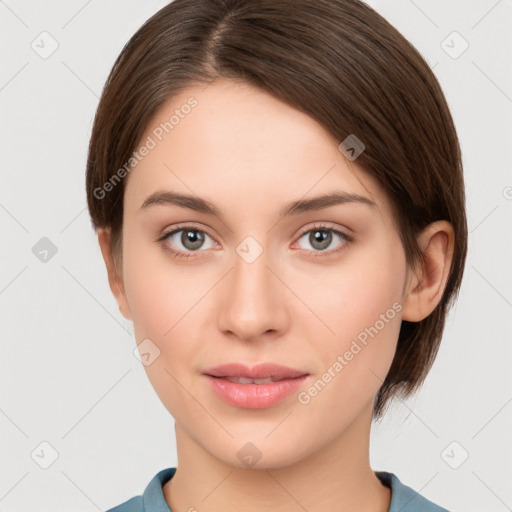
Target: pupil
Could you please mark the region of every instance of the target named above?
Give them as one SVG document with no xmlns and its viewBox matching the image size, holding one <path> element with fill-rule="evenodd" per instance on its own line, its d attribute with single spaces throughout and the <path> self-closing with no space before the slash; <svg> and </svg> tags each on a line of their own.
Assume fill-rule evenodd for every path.
<svg viewBox="0 0 512 512">
<path fill-rule="evenodd" d="M 330 232 L 319 230 L 312 232 L 312 240 L 311 242 L 314 247 L 316 243 L 320 245 L 316 247 L 319 249 L 324 249 L 328 247 L 330 245 L 331 237 L 332 236 Z"/>
<path fill-rule="evenodd" d="M 183 245 L 189 249 L 193 250 L 198 248 L 202 245 L 203 239 L 202 234 L 201 236 L 197 230 L 188 230 L 183 233 L 182 237 L 182 241 Z"/>
</svg>

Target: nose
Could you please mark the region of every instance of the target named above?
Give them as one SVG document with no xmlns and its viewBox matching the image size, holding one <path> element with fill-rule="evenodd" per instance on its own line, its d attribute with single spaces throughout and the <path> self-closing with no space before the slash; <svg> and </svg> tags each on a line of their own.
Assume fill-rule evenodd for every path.
<svg viewBox="0 0 512 512">
<path fill-rule="evenodd" d="M 281 335 L 287 330 L 290 321 L 287 300 L 289 292 L 282 280 L 275 276 L 280 274 L 270 260 L 268 254 L 265 250 L 253 261 L 246 257 L 243 252 L 235 253 L 234 258 L 233 268 L 223 281 L 222 295 L 219 299 L 220 310 L 218 316 L 218 324 L 221 331 L 225 334 L 230 334 L 242 340 L 254 340 L 263 336 L 275 338 Z"/>
</svg>

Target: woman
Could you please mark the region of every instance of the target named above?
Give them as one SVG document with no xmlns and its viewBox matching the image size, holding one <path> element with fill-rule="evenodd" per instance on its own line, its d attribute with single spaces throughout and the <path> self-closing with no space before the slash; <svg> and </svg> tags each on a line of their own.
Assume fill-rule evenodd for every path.
<svg viewBox="0 0 512 512">
<path fill-rule="evenodd" d="M 141 496 L 136 496 L 110 512 L 148 511 L 286 510 L 445 511 L 405 485 L 393 473 L 372 470 L 368 461 L 371 420 L 382 416 L 393 396 L 407 397 L 420 387 L 433 363 L 441 340 L 446 314 L 460 288 L 467 248 L 467 230 L 460 150 L 451 115 L 437 80 L 421 56 L 391 25 L 363 2 L 338 0 L 175 0 L 150 18 L 129 41 L 115 63 L 102 94 L 92 131 L 87 168 L 88 207 L 108 271 L 110 287 L 124 316 L 132 321 L 140 356 L 153 387 L 175 421 L 179 465 L 159 471 Z"/>
</svg>

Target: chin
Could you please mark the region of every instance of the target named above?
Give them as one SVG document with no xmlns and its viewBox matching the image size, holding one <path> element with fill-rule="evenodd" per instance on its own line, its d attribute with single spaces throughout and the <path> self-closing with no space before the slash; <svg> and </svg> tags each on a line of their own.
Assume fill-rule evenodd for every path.
<svg viewBox="0 0 512 512">
<path fill-rule="evenodd" d="M 257 440 L 256 436 L 254 441 L 249 441 L 246 436 L 244 440 L 232 441 L 226 449 L 221 449 L 219 453 L 209 452 L 215 457 L 222 461 L 226 464 L 241 469 L 278 469 L 286 467 L 296 463 L 308 455 L 301 451 L 297 452 L 297 442 L 289 438 L 289 445 L 285 445 L 278 439 L 272 441 L 268 439 Z M 226 453 L 234 453 L 234 456 L 226 457 Z"/>
</svg>

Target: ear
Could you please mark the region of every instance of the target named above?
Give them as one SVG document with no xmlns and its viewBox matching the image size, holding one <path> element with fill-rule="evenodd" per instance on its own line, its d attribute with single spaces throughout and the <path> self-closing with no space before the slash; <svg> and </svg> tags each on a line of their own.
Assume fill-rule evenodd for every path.
<svg viewBox="0 0 512 512">
<path fill-rule="evenodd" d="M 454 235 L 453 226 L 447 221 L 443 220 L 434 222 L 425 228 L 418 237 L 418 243 L 424 255 L 425 264 L 419 263 L 418 268 L 409 270 L 403 302 L 402 319 L 413 322 L 417 322 L 424 319 L 435 309 L 442 297 L 448 277 L 453 255 Z"/>
<path fill-rule="evenodd" d="M 119 272 L 115 267 L 111 244 L 111 234 L 109 228 L 98 228 L 97 235 L 103 258 L 107 268 L 108 278 L 110 288 L 118 304 L 119 309 L 122 315 L 128 320 L 132 320 L 131 312 L 129 306 L 126 295 L 123 279 Z"/>
</svg>

